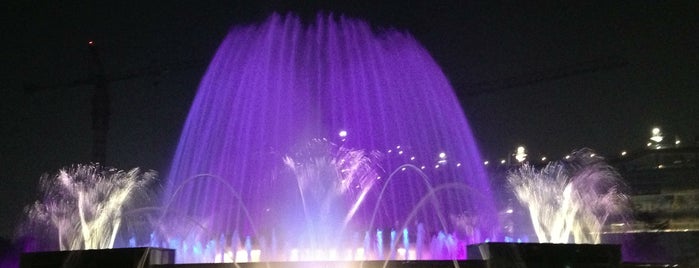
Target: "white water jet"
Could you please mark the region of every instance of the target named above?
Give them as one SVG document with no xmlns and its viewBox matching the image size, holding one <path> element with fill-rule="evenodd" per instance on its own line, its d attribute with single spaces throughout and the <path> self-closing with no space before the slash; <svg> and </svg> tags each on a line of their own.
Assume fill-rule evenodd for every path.
<svg viewBox="0 0 699 268">
<path fill-rule="evenodd" d="M 528 209 L 533 227 L 540 243 L 569 243 L 573 237 L 573 243 L 586 243 L 599 244 L 601 240 L 600 236 L 607 221 L 612 216 L 624 216 L 628 209 L 628 196 L 621 192 L 619 188 L 623 185 L 619 174 L 600 157 L 588 150 L 576 151 L 567 161 L 552 162 L 539 170 L 529 164 L 525 164 L 521 167 L 508 174 L 507 179 L 521 204 Z"/>
<path fill-rule="evenodd" d="M 69 168 L 64 168 L 51 178 L 47 175 L 42 176 L 40 183 L 42 198 L 27 208 L 28 221 L 20 231 L 21 235 L 41 235 L 47 233 L 53 234 L 59 245 L 48 245 L 48 250 L 55 250 L 104 249 L 113 248 L 127 208 L 136 200 L 147 197 L 147 186 L 154 182 L 156 175 L 153 171 L 142 173 L 137 167 L 127 172 L 112 168 L 104 168 L 96 164 L 91 165 L 75 165 Z"/>
</svg>

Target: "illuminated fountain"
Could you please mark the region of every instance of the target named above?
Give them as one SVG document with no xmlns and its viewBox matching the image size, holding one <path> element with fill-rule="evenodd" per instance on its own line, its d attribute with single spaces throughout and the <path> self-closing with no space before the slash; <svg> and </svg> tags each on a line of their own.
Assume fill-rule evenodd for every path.
<svg viewBox="0 0 699 268">
<path fill-rule="evenodd" d="M 584 149 L 571 154 L 565 161 L 552 162 L 539 170 L 527 164 L 508 174 L 508 180 L 514 191 L 518 200 L 528 209 L 532 225 L 540 243 L 560 243 L 597 244 L 601 243 L 601 235 L 609 219 L 613 217 L 621 221 L 629 212 L 629 206 L 628 197 L 618 188 L 623 184 L 618 173 L 590 150 Z"/>
<path fill-rule="evenodd" d="M 487 260 L 488 267 L 619 267 L 622 261 L 621 246 L 616 244 L 602 244 L 602 234 L 610 220 L 623 220 L 629 209 L 628 199 L 620 188 L 623 184 L 617 172 L 589 149 L 584 149 L 567 156 L 564 161 L 552 162 L 538 170 L 527 163 L 516 169 L 509 172 L 507 179 L 516 197 L 528 212 L 531 224 L 538 239 L 538 243 L 485 243 L 468 245 L 469 259 L 478 259 Z"/>
<path fill-rule="evenodd" d="M 233 28 L 221 45 L 202 80 L 181 135 L 160 207 L 129 206 L 154 177 L 151 173 L 127 172 L 93 166 L 78 166 L 60 172 L 54 179 L 42 178 L 43 201 L 29 207 L 30 224 L 24 227 L 27 233 L 54 237 L 61 250 L 144 246 L 176 249 L 177 262 L 235 262 L 268 261 L 464 259 L 467 244 L 491 263 L 481 249 L 505 246 L 506 258 L 512 259 L 509 249 L 529 247 L 525 244 L 479 243 L 500 240 L 498 217 L 479 154 L 466 120 L 446 78 L 430 56 L 409 34 L 393 30 L 377 30 L 358 20 L 322 14 L 312 23 L 302 23 L 298 17 L 273 15 L 262 24 Z M 528 209 L 540 243 L 582 243 L 599 243 L 601 230 L 609 218 L 626 212 L 626 196 L 618 192 L 619 175 L 585 149 L 566 161 L 553 163 L 538 171 L 527 164 L 507 177 L 521 203 Z M 599 262 L 618 262 L 618 248 L 592 247 L 592 255 L 570 257 L 579 259 L 611 251 Z M 143 212 L 140 226 L 121 224 L 126 216 Z M 558 250 L 578 255 L 581 247 L 557 246 Z M 549 259 L 548 247 L 543 254 Z"/>
<path fill-rule="evenodd" d="M 99 165 L 93 165 L 76 165 L 62 169 L 54 176 L 43 175 L 41 179 L 40 186 L 42 197 L 32 205 L 27 207 L 27 221 L 21 227 L 19 235 L 33 237 L 38 240 L 31 250 L 58 250 L 105 249 L 114 247 L 118 232 L 125 229 L 122 225 L 125 218 L 139 206 L 146 205 L 150 190 L 147 188 L 155 181 L 155 172 L 142 172 L 138 169 L 133 169 L 128 172 L 111 168 L 104 168 Z M 134 222 L 129 222 L 132 228 Z"/>
<path fill-rule="evenodd" d="M 169 174 L 163 202 L 164 212 L 150 244 L 178 248 L 178 261 L 247 261 L 254 260 L 448 258 L 463 257 L 463 245 L 496 238 L 498 231 L 497 215 L 477 148 L 463 112 L 445 76 L 426 50 L 409 34 L 394 30 L 377 30 L 362 21 L 330 15 L 319 15 L 314 22 L 304 23 L 293 15 L 273 15 L 262 24 L 233 28 L 220 46 L 201 82 L 184 127 Z"/>
<path fill-rule="evenodd" d="M 28 234 L 53 236 L 61 250 L 144 246 L 176 249 L 177 262 L 218 262 L 417 259 L 464 259 L 467 243 L 480 247 L 482 242 L 500 240 L 498 216 L 479 153 L 465 117 L 446 78 L 427 51 L 405 32 L 373 29 L 363 21 L 322 14 L 309 24 L 292 15 L 273 15 L 262 24 L 233 28 L 220 46 L 202 80 L 183 129 L 159 208 L 146 207 L 147 202 L 129 208 L 137 194 L 154 179 L 152 173 L 126 172 L 92 166 L 78 166 L 41 181 L 45 198 L 29 209 Z M 538 171 L 527 165 L 507 176 L 517 196 L 529 211 L 539 242 L 568 243 L 572 236 L 575 243 L 600 243 L 600 231 L 609 217 L 625 211 L 626 198 L 617 191 L 618 175 L 589 151 L 580 151 L 567 161 L 553 163 Z M 141 213 L 140 224 L 121 224 L 125 216 Z"/>
</svg>

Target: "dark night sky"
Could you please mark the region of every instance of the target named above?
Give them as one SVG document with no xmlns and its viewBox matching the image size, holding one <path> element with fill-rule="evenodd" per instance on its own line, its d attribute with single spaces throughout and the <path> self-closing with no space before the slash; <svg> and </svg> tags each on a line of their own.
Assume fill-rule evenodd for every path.
<svg viewBox="0 0 699 268">
<path fill-rule="evenodd" d="M 23 206 L 37 198 L 36 187 L 40 175 L 70 164 L 89 162 L 91 146 L 90 111 L 91 86 L 81 86 L 26 95 L 22 87 L 27 83 L 50 85 L 85 78 L 89 73 L 87 40 L 93 39 L 98 43 L 108 75 L 120 75 L 192 61 L 208 61 L 231 25 L 262 20 L 273 11 L 295 11 L 310 18 L 320 9 L 366 19 L 380 28 L 390 26 L 409 31 L 430 51 L 454 86 L 485 158 L 493 160 L 501 158 L 520 144 L 526 145 L 532 156 L 545 155 L 556 159 L 576 148 L 589 147 L 611 157 L 621 151 L 643 148 L 652 126 L 661 126 L 666 133 L 692 143 L 699 134 L 699 22 L 696 18 L 699 8 L 695 1 L 634 1 L 630 4 L 582 1 L 578 4 L 540 4 L 484 3 L 472 1 L 338 1 L 298 5 L 295 1 L 272 1 L 162 1 L 93 1 L 89 4 L 64 4 L 59 1 L 11 1 L 2 11 L 1 35 L 0 164 L 0 236 L 10 237 Z M 107 161 L 111 165 L 124 169 L 139 167 L 166 172 L 188 109 L 205 66 L 200 65 L 157 75 L 142 75 L 110 84 L 112 112 Z M 538 83 L 482 93 L 483 81 L 522 81 L 576 68 L 583 63 L 607 58 L 626 61 L 623 66 L 567 76 L 556 80 L 544 79 Z"/>
</svg>

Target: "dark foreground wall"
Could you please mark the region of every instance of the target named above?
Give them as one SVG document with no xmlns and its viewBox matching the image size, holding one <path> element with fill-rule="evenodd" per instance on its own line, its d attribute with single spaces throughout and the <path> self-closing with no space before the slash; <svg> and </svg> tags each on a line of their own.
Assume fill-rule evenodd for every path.
<svg viewBox="0 0 699 268">
<path fill-rule="evenodd" d="M 611 267 L 634 268 L 669 267 L 664 264 L 658 264 L 657 253 L 647 258 L 658 265 L 649 265 L 645 263 L 621 262 L 619 245 L 586 245 L 519 243 L 486 243 L 469 246 L 469 260 L 453 261 L 371 261 L 283 262 L 204 264 L 174 264 L 175 251 L 170 249 L 146 248 L 134 248 L 97 250 L 24 253 L 21 258 L 20 268 L 79 267 L 114 267 L 190 268 L 299 268 L 303 267 L 374 268 L 408 268 L 431 267 L 489 268 L 516 267 L 545 267 L 554 268 L 589 267 L 602 268 Z M 660 252 L 674 251 L 651 241 L 647 245 L 637 246 L 633 249 Z M 634 236 L 634 242 L 645 242 L 638 239 L 658 239 L 658 237 Z M 659 241 L 670 242 L 671 236 L 662 236 Z M 683 267 L 699 267 L 688 262 Z M 624 240 L 628 243 L 630 237 L 615 237 Z M 688 253 L 684 253 L 696 256 L 696 252 Z M 688 243 L 696 243 L 696 236 L 694 241 Z"/>
<path fill-rule="evenodd" d="M 84 267 L 117 268 L 124 268 L 149 267 L 156 264 L 169 264 L 174 263 L 175 257 L 175 251 L 171 249 L 153 248 L 117 248 L 119 249 L 97 250 L 64 251 L 23 253 L 20 258 L 20 268 L 38 268 L 63 267 L 80 268 Z"/>
<path fill-rule="evenodd" d="M 616 234 L 605 234 L 603 237 L 603 243 L 618 244 L 622 245 L 622 259 L 626 262 L 653 263 L 674 263 L 679 264 L 683 267 L 699 267 L 699 231 L 690 231 L 668 232 L 660 231 L 656 232 L 622 233 Z"/>
<path fill-rule="evenodd" d="M 541 243 L 500 243 L 497 242 L 468 245 L 467 250 L 469 259 L 478 259 L 487 260 L 490 267 L 587 267 L 610 268 L 620 267 L 621 261 L 621 253 L 619 245 L 606 244 L 595 245 L 591 244 L 563 244 Z"/>
</svg>

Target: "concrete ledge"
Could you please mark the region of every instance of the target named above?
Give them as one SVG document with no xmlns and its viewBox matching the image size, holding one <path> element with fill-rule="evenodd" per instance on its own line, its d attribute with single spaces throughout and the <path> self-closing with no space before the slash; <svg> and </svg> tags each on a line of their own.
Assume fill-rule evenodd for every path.
<svg viewBox="0 0 699 268">
<path fill-rule="evenodd" d="M 25 268 L 80 267 L 99 267 L 112 268 L 149 267 L 159 264 L 170 264 L 174 263 L 175 257 L 175 251 L 171 249 L 155 248 L 119 248 L 115 249 L 91 250 L 40 252 L 23 253 L 20 257 L 20 268 Z"/>
</svg>

